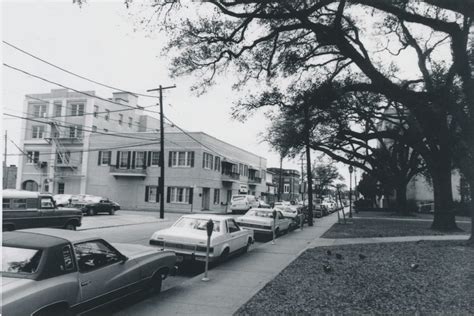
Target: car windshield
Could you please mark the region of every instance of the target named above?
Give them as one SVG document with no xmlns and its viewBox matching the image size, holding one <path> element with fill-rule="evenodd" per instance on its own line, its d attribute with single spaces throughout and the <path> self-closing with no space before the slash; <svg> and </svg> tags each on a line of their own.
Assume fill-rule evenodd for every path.
<svg viewBox="0 0 474 316">
<path fill-rule="evenodd" d="M 208 221 L 207 219 L 203 219 L 189 218 L 183 217 L 177 221 L 173 226 L 175 227 L 182 228 L 199 230 L 203 230 L 206 231 L 206 225 Z M 215 232 L 219 232 L 220 230 L 220 222 L 218 221 L 212 221 L 214 222 L 214 226 L 213 231 Z"/>
<path fill-rule="evenodd" d="M 42 255 L 42 250 L 25 248 L 10 247 L 6 246 L 2 246 L 2 272 L 14 273 L 23 274 L 31 274 L 36 272 Z"/>
<path fill-rule="evenodd" d="M 273 217 L 273 213 L 269 211 L 251 210 L 247 212 L 246 215 L 253 216 L 264 217 L 271 218 Z"/>
</svg>

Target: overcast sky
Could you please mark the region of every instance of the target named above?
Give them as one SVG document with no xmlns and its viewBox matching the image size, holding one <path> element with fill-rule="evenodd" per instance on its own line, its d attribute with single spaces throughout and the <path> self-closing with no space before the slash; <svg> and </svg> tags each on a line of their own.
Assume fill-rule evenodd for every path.
<svg viewBox="0 0 474 316">
<path fill-rule="evenodd" d="M 2 39 L 55 64 L 86 77 L 126 90 L 143 93 L 148 89 L 175 84 L 178 88 L 166 91 L 164 100 L 164 113 L 179 126 L 190 131 L 202 131 L 261 156 L 267 158 L 267 167 L 279 167 L 279 158 L 259 136 L 269 124 L 262 113 L 258 113 L 244 123 L 231 120 L 231 107 L 239 96 L 230 88 L 234 79 L 224 80 L 205 94 L 198 97 L 189 90 L 193 79 L 187 78 L 170 79 L 167 65 L 170 61 L 159 52 L 166 39 L 135 30 L 137 24 L 121 1 L 92 1 L 80 8 L 69 1 L 2 1 Z M 3 62 L 79 90 L 95 90 L 100 96 L 111 97 L 111 90 L 64 73 L 2 44 L 2 58 Z M 48 92 L 59 87 L 2 67 L 2 102 L 3 112 L 20 115 L 25 94 Z M 8 137 L 18 144 L 20 136 L 19 120 L 2 118 L 2 127 L 8 130 Z M 299 161 L 285 161 L 283 167 L 300 169 Z M 139 104 L 145 106 L 153 104 L 157 100 L 140 97 Z M 8 154 L 16 154 L 20 152 L 8 141 Z M 17 164 L 18 156 L 8 156 L 8 164 Z M 341 171 L 347 179 L 347 167 L 343 166 Z"/>
</svg>

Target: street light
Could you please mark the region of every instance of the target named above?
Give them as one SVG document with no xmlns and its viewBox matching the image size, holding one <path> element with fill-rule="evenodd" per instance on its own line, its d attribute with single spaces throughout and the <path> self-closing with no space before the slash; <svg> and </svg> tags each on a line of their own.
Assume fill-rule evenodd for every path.
<svg viewBox="0 0 474 316">
<path fill-rule="evenodd" d="M 350 179 L 350 183 L 349 200 L 349 208 L 350 206 L 349 213 L 349 218 L 352 218 L 352 174 L 354 170 L 353 166 L 349 166 Z"/>
</svg>

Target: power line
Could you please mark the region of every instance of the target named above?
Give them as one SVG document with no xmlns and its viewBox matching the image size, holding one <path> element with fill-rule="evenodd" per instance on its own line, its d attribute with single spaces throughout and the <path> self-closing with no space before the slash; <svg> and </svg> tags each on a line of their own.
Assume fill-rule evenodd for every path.
<svg viewBox="0 0 474 316">
<path fill-rule="evenodd" d="M 72 75 L 90 82 L 109 88 L 115 90 L 128 93 L 132 93 L 138 96 L 148 97 L 153 98 L 158 98 L 157 96 L 153 95 L 139 93 L 128 91 L 111 86 L 94 80 L 75 73 L 66 69 L 56 65 L 39 57 L 20 48 L 8 42 L 3 40 L 2 42 L 7 45 L 31 57 L 49 65 L 55 68 Z"/>
<path fill-rule="evenodd" d="M 10 65 L 5 63 L 3 63 L 4 66 L 11 69 L 16 71 L 38 79 L 61 87 L 65 89 L 68 89 L 81 94 L 94 98 L 110 103 L 115 104 L 122 106 L 128 107 L 134 109 L 139 109 L 128 105 L 112 101 L 105 98 L 101 97 L 82 91 L 75 89 L 53 81 L 42 77 L 31 73 L 16 67 Z M 159 112 L 145 109 L 143 109 L 145 108 L 140 106 L 142 110 L 148 112 L 157 114 L 161 114 Z"/>
</svg>

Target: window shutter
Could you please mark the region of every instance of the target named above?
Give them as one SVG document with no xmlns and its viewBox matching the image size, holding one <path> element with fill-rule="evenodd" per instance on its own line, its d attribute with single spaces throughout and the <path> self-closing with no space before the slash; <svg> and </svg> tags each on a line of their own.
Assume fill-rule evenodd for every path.
<svg viewBox="0 0 474 316">
<path fill-rule="evenodd" d="M 117 151 L 116 156 L 116 166 L 117 170 L 119 168 L 120 156 L 120 151 Z"/>
<path fill-rule="evenodd" d="M 100 166 L 101 165 L 102 151 L 98 151 L 98 165 Z"/>
<path fill-rule="evenodd" d="M 211 159 L 210 169 L 213 170 L 214 168 L 214 158 L 212 155 L 211 157 L 210 161 Z"/>
<path fill-rule="evenodd" d="M 128 153 L 127 165 L 127 169 L 130 169 L 131 157 L 131 151 L 126 152 Z"/>
<path fill-rule="evenodd" d="M 192 204 L 193 202 L 193 188 L 189 188 L 189 202 L 187 203 Z"/>
<path fill-rule="evenodd" d="M 191 159 L 190 158 L 191 162 L 191 167 L 194 167 L 194 151 L 190 152 L 189 152 Z"/>
<path fill-rule="evenodd" d="M 169 154 L 169 158 L 168 165 L 170 168 L 172 165 L 172 153 L 170 150 Z M 161 155 L 160 156 L 161 158 Z"/>
<path fill-rule="evenodd" d="M 132 153 L 132 157 L 131 168 L 134 169 L 135 169 L 135 167 L 136 153 L 134 150 Z"/>
<path fill-rule="evenodd" d="M 108 151 L 109 158 L 108 163 L 109 167 L 111 165 L 112 155 L 112 151 Z"/>
<path fill-rule="evenodd" d="M 166 199 L 167 203 L 170 203 L 171 191 L 171 187 L 168 187 L 167 190 L 167 201 Z"/>
<path fill-rule="evenodd" d="M 202 166 L 204 169 L 205 165 L 205 161 L 206 153 L 203 153 Z"/>
<path fill-rule="evenodd" d="M 152 153 L 153 152 L 149 151 L 148 154 L 147 164 L 145 165 L 150 166 L 151 165 L 151 161 Z"/>
<path fill-rule="evenodd" d="M 145 202 L 148 202 L 149 200 L 149 186 L 145 186 Z"/>
<path fill-rule="evenodd" d="M 145 169 L 147 165 L 147 161 L 148 159 L 147 160 L 148 156 L 147 158 L 148 152 L 146 151 L 144 151 L 143 159 L 143 163 L 142 168 Z"/>
</svg>

